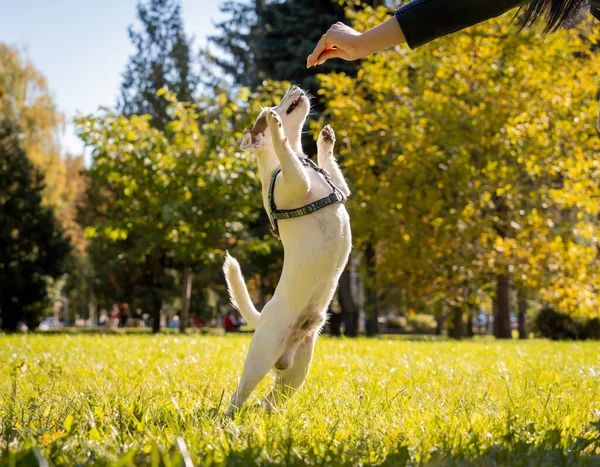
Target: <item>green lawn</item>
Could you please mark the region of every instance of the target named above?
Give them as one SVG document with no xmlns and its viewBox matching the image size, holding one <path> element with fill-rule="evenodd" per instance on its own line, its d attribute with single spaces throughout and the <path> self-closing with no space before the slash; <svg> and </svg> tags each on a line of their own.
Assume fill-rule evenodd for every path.
<svg viewBox="0 0 600 467">
<path fill-rule="evenodd" d="M 230 465 L 267 464 L 338 464 L 531 465 L 600 465 L 600 342 L 558 343 L 545 341 L 509 342 L 437 342 L 400 339 L 338 340 L 324 337 L 319 340 L 311 372 L 306 386 L 277 413 L 267 414 L 253 405 L 267 390 L 270 381 L 263 382 L 252 398 L 250 407 L 229 420 L 222 414 L 240 373 L 251 336 L 100 335 L 0 336 L 0 465 L 43 465 L 45 459 L 56 465 L 95 464 L 203 465 L 225 463 Z"/>
</svg>

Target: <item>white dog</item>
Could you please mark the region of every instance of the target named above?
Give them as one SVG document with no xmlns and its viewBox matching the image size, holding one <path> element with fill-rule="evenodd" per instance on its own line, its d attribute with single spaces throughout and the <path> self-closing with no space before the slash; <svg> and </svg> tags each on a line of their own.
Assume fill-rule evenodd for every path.
<svg viewBox="0 0 600 467">
<path fill-rule="evenodd" d="M 256 329 L 252 339 L 239 384 L 230 401 L 229 413 L 242 406 L 254 389 L 270 370 L 274 369 L 276 374 L 275 386 L 263 402 L 268 410 L 277 405 L 279 396 L 287 397 L 302 386 L 310 366 L 316 339 L 326 319 L 326 312 L 335 290 L 340 275 L 347 262 L 351 246 L 351 234 L 349 218 L 343 202 L 350 192 L 333 155 L 334 131 L 328 125 L 321 131 L 318 141 L 318 166 L 305 158 L 301 145 L 301 131 L 310 110 L 310 101 L 301 89 L 295 86 L 288 90 L 277 107 L 263 110 L 252 129 L 245 134 L 241 148 L 255 152 L 262 185 L 263 201 L 275 232 L 278 232 L 284 248 L 284 261 L 282 275 L 272 298 L 259 314 L 252 303 L 237 261 L 228 254 L 224 264 L 224 271 L 232 301 L 249 325 Z"/>
</svg>

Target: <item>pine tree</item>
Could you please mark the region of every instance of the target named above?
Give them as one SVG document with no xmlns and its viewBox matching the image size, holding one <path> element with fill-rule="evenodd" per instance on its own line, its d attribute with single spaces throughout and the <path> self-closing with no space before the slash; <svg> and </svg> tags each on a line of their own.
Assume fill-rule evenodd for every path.
<svg viewBox="0 0 600 467">
<path fill-rule="evenodd" d="M 213 58 L 219 69 L 232 79 L 235 84 L 249 86 L 254 88 L 266 79 L 284 81 L 291 81 L 316 95 L 320 86 L 316 74 L 334 71 L 343 72 L 353 75 L 356 69 L 356 62 L 330 61 L 317 68 L 306 69 L 306 59 L 324 32 L 337 21 L 347 21 L 345 7 L 336 1 L 326 0 L 289 0 L 282 2 L 256 0 L 251 4 L 242 1 L 232 0 L 224 3 L 220 11 L 230 17 L 216 26 L 220 33 L 210 38 L 210 42 L 220 50 L 219 56 Z M 364 5 L 381 5 L 381 0 L 363 1 Z M 321 109 L 317 100 L 317 110 Z"/>
<path fill-rule="evenodd" d="M 18 322 L 23 321 L 31 328 L 37 324 L 37 319 L 47 306 L 47 298 L 46 277 L 56 277 L 64 272 L 65 262 L 71 247 L 59 229 L 53 213 L 50 209 L 42 206 L 42 194 L 44 189 L 43 176 L 39 170 L 35 168 L 26 156 L 22 141 L 22 134 L 15 125 L 5 120 L 0 120 L 0 308 L 1 328 L 7 330 L 16 330 Z"/>
<path fill-rule="evenodd" d="M 148 4 L 140 2 L 137 7 L 138 17 L 142 25 L 142 30 L 138 31 L 131 27 L 129 29 L 129 36 L 137 51 L 131 58 L 124 74 L 118 106 L 124 115 L 143 114 L 151 115 L 153 126 L 162 130 L 170 120 L 167 111 L 166 101 L 157 95 L 157 91 L 165 86 L 183 102 L 192 102 L 199 78 L 194 74 L 191 58 L 191 43 L 184 31 L 181 15 L 181 8 L 178 2 L 173 0 L 149 0 Z"/>
</svg>

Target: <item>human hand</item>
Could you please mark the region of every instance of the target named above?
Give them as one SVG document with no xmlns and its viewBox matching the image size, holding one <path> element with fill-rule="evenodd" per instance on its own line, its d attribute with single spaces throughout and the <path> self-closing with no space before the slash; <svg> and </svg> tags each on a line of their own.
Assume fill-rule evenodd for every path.
<svg viewBox="0 0 600 467">
<path fill-rule="evenodd" d="M 334 58 L 339 58 L 350 61 L 365 57 L 369 53 L 364 46 L 362 38 L 362 34 L 341 22 L 337 22 L 329 28 L 329 30 L 321 37 L 314 50 L 307 58 L 307 68 L 322 64 L 329 59 Z"/>
</svg>

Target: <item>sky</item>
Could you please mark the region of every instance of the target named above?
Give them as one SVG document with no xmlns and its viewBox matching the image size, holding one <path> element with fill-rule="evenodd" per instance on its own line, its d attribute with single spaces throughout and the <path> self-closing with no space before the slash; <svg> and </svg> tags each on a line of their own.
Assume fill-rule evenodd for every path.
<svg viewBox="0 0 600 467">
<path fill-rule="evenodd" d="M 127 34 L 127 27 L 136 21 L 136 0 L 0 0 L 0 41 L 19 48 L 45 77 L 58 109 L 65 115 L 67 123 L 61 135 L 63 153 L 83 154 L 83 145 L 75 134 L 72 118 L 79 112 L 85 114 L 93 113 L 101 106 L 114 107 L 120 90 L 121 77 L 130 56 L 134 51 Z M 187 34 L 193 36 L 196 47 L 206 43 L 206 37 L 215 32 L 214 23 L 224 19 L 218 8 L 220 0 L 181 0 L 184 25 Z"/>
</svg>

